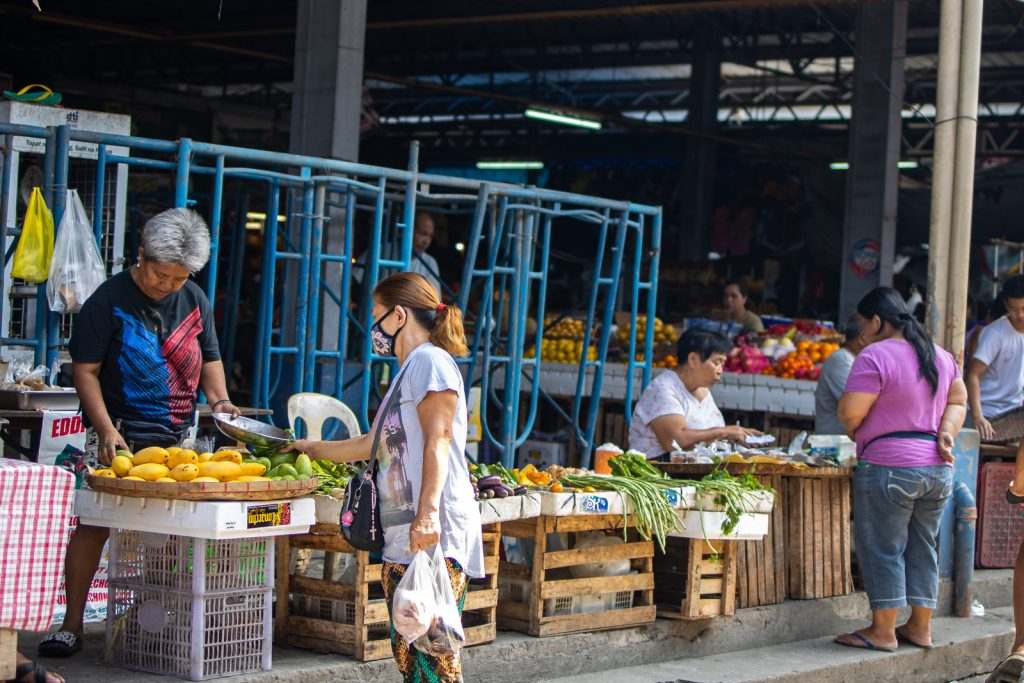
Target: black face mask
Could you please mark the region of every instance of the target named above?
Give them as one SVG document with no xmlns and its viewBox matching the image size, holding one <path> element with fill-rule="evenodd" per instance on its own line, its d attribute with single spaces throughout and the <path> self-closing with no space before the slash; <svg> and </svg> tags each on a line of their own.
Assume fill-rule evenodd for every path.
<svg viewBox="0 0 1024 683">
<path fill-rule="evenodd" d="M 396 339 L 398 335 L 404 327 L 404 325 L 393 334 L 388 334 L 382 327 L 382 322 L 396 310 L 393 308 L 373 324 L 370 331 L 372 346 L 375 353 L 381 356 L 394 356 Z"/>
</svg>

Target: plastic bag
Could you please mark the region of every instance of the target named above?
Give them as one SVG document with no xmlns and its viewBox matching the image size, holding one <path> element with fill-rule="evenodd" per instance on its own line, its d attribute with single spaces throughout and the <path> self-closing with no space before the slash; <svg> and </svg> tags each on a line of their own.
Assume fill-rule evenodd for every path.
<svg viewBox="0 0 1024 683">
<path fill-rule="evenodd" d="M 406 570 L 395 591 L 392 602 L 392 620 L 396 631 L 409 643 L 414 642 L 426 633 L 437 611 L 435 598 L 434 575 L 430 559 L 423 551 L 418 551 Z"/>
<path fill-rule="evenodd" d="M 414 646 L 421 651 L 434 657 L 458 655 L 465 641 L 465 636 L 458 605 L 455 599 L 447 566 L 438 544 L 435 548 L 432 565 L 434 590 L 435 611 L 426 632 L 414 641 Z"/>
<path fill-rule="evenodd" d="M 83 304 L 103 282 L 106 278 L 105 268 L 83 205 L 76 190 L 68 190 L 65 210 L 59 229 L 61 241 L 55 246 L 47 289 L 50 310 L 59 313 L 77 313 Z"/>
<path fill-rule="evenodd" d="M 54 226 L 52 213 L 46 205 L 39 187 L 34 187 L 28 205 L 18 243 L 13 258 L 11 276 L 31 283 L 41 283 L 46 281 L 49 275 L 54 248 Z"/>
</svg>

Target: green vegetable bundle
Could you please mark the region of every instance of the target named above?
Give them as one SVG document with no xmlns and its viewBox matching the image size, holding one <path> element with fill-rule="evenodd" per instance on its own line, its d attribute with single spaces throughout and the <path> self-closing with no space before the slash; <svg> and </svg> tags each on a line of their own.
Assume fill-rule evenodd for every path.
<svg viewBox="0 0 1024 683">
<path fill-rule="evenodd" d="M 315 491 L 316 494 L 330 495 L 333 489 L 345 489 L 349 481 L 356 471 L 352 466 L 346 463 L 336 463 L 322 458 L 311 462 L 313 475 L 319 479 L 319 485 Z"/>
<path fill-rule="evenodd" d="M 668 502 L 662 491 L 662 486 L 646 480 L 619 476 L 567 475 L 560 479 L 563 485 L 579 489 L 590 487 L 597 490 L 616 492 L 628 497 L 634 509 L 632 525 L 642 537 L 648 540 L 655 537 L 663 552 L 667 535 L 678 528 L 680 523 L 678 515 Z M 623 525 L 628 528 L 628 518 Z M 628 517 L 626 512 L 623 517 Z"/>
</svg>

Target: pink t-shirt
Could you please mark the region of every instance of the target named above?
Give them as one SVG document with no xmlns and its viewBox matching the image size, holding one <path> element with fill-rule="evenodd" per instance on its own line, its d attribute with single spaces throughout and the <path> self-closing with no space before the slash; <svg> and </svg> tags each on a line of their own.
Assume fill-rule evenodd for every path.
<svg viewBox="0 0 1024 683">
<path fill-rule="evenodd" d="M 891 467 L 924 467 L 947 464 L 939 457 L 936 442 L 910 438 L 884 438 L 867 445 L 878 436 L 897 431 L 937 433 L 945 409 L 951 384 L 961 373 L 951 354 L 936 345 L 936 364 L 938 371 L 938 389 L 933 396 L 929 383 L 919 373 L 919 362 L 912 346 L 903 339 L 889 339 L 869 346 L 857 356 L 846 383 L 845 392 L 877 394 L 878 398 L 856 433 L 857 451 L 861 460 L 877 465 Z"/>
</svg>

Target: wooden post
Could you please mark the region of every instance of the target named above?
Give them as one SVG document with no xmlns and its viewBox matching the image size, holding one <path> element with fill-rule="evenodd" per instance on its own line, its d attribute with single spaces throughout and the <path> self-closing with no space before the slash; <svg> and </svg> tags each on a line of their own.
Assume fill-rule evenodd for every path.
<svg viewBox="0 0 1024 683">
<path fill-rule="evenodd" d="M 16 671 L 17 657 L 17 632 L 10 629 L 0 629 L 0 680 L 7 680 L 14 679 Z"/>
<path fill-rule="evenodd" d="M 274 619 L 274 637 L 282 642 L 287 633 L 287 624 L 290 607 L 289 602 L 289 584 L 291 568 L 290 556 L 291 550 L 289 536 L 285 535 L 275 538 L 276 570 L 275 584 L 276 600 Z"/>
</svg>

